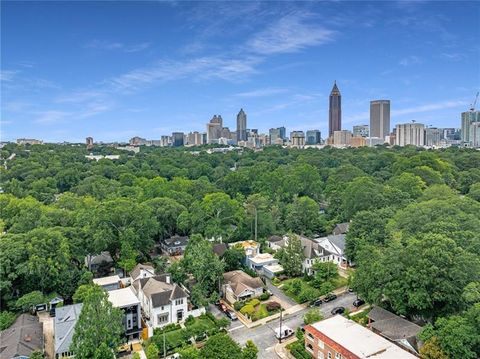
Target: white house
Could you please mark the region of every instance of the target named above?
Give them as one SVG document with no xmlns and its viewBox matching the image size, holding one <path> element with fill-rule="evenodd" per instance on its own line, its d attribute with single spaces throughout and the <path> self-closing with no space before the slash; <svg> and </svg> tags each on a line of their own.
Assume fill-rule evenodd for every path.
<svg viewBox="0 0 480 359">
<path fill-rule="evenodd" d="M 140 302 L 134 293 L 131 287 L 108 291 L 108 298 L 113 307 L 121 309 L 123 312 L 123 324 L 125 332 L 125 337 L 129 340 L 139 337 L 142 330 Z"/>
<path fill-rule="evenodd" d="M 258 274 L 267 276 L 269 278 L 274 278 L 275 274 L 283 271 L 283 267 L 278 264 L 278 259 L 274 258 L 272 254 L 266 253 L 261 253 L 254 256 L 246 258 L 246 266 L 251 269 L 257 272 Z"/>
<path fill-rule="evenodd" d="M 144 319 L 145 319 L 150 327 L 155 328 L 162 327 L 168 324 L 180 322 L 186 319 L 189 314 L 188 309 L 188 294 L 181 287 L 176 284 L 171 282 L 171 278 L 169 274 L 163 274 L 151 277 L 140 278 L 133 282 L 132 287 L 140 302 Z"/>
<path fill-rule="evenodd" d="M 131 270 L 130 275 L 132 283 L 133 282 L 141 278 L 147 278 L 155 276 L 155 272 L 153 266 L 145 264 L 138 264 Z"/>
<path fill-rule="evenodd" d="M 345 242 L 346 234 L 339 234 L 337 235 L 330 235 L 326 237 L 317 238 L 313 240 L 320 245 L 324 249 L 326 253 L 329 253 L 328 257 L 328 261 L 336 263 L 339 267 L 344 268 L 348 267 L 349 263 L 345 255 Z"/>
</svg>

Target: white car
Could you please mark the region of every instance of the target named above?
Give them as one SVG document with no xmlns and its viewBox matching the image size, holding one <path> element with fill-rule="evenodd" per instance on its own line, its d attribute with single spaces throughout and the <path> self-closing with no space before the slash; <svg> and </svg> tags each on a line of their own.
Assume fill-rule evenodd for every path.
<svg viewBox="0 0 480 359">
<path fill-rule="evenodd" d="M 283 339 L 287 338 L 291 336 L 295 333 L 292 329 L 287 326 L 282 326 L 281 328 L 277 328 L 275 331 L 275 335 L 277 339 Z M 281 330 L 281 334 L 280 332 Z"/>
</svg>

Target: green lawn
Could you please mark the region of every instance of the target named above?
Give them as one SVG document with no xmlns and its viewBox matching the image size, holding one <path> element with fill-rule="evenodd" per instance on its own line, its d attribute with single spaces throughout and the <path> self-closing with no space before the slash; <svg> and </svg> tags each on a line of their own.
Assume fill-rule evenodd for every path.
<svg viewBox="0 0 480 359">
<path fill-rule="evenodd" d="M 321 296 L 326 294 L 336 288 L 343 287 L 347 285 L 348 279 L 339 276 L 331 282 L 330 286 L 327 282 L 319 288 L 312 287 L 311 283 L 303 278 L 304 277 L 288 279 L 282 282 L 283 286 L 281 288 L 285 294 L 294 300 L 298 303 L 303 303 L 317 299 Z"/>
</svg>

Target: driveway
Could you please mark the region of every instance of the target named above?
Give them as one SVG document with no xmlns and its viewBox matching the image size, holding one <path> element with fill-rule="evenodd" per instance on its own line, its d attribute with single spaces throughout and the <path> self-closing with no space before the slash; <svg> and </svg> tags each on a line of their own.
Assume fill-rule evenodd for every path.
<svg viewBox="0 0 480 359">
<path fill-rule="evenodd" d="M 247 340 L 251 339 L 259 349 L 259 358 L 266 359 L 273 359 L 278 357 L 274 350 L 275 345 L 278 341 L 275 337 L 275 331 L 279 326 L 280 319 L 276 319 L 263 325 L 249 329 L 244 326 L 240 326 L 235 329 L 229 329 L 229 335 L 243 347 Z M 352 303 L 356 298 L 356 294 L 347 292 L 336 299 L 330 302 L 322 304 L 319 308 L 323 313 L 325 318 L 328 318 L 332 316 L 330 312 L 334 307 L 341 306 L 351 309 L 353 308 Z M 303 315 L 311 308 L 307 308 L 298 312 L 284 317 L 282 325 L 288 326 L 294 330 L 303 324 Z"/>
<path fill-rule="evenodd" d="M 38 313 L 39 321 L 43 323 L 44 342 L 45 348 L 45 353 L 47 358 L 54 358 L 55 345 L 54 340 L 54 317 L 50 317 L 48 311 Z"/>
<path fill-rule="evenodd" d="M 283 308 L 287 309 L 297 304 L 294 300 L 289 297 L 280 289 L 273 285 L 269 279 L 266 279 L 266 284 L 267 288 L 271 291 L 273 295 L 279 302 L 282 306 Z"/>
</svg>

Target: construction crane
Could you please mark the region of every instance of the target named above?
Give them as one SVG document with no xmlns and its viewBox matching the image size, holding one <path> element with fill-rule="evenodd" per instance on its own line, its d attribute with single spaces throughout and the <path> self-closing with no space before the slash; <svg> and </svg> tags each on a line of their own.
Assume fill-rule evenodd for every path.
<svg viewBox="0 0 480 359">
<path fill-rule="evenodd" d="M 479 92 L 477 92 L 474 102 L 471 105 L 470 111 L 472 112 L 475 111 L 475 107 L 479 96 Z"/>
</svg>

